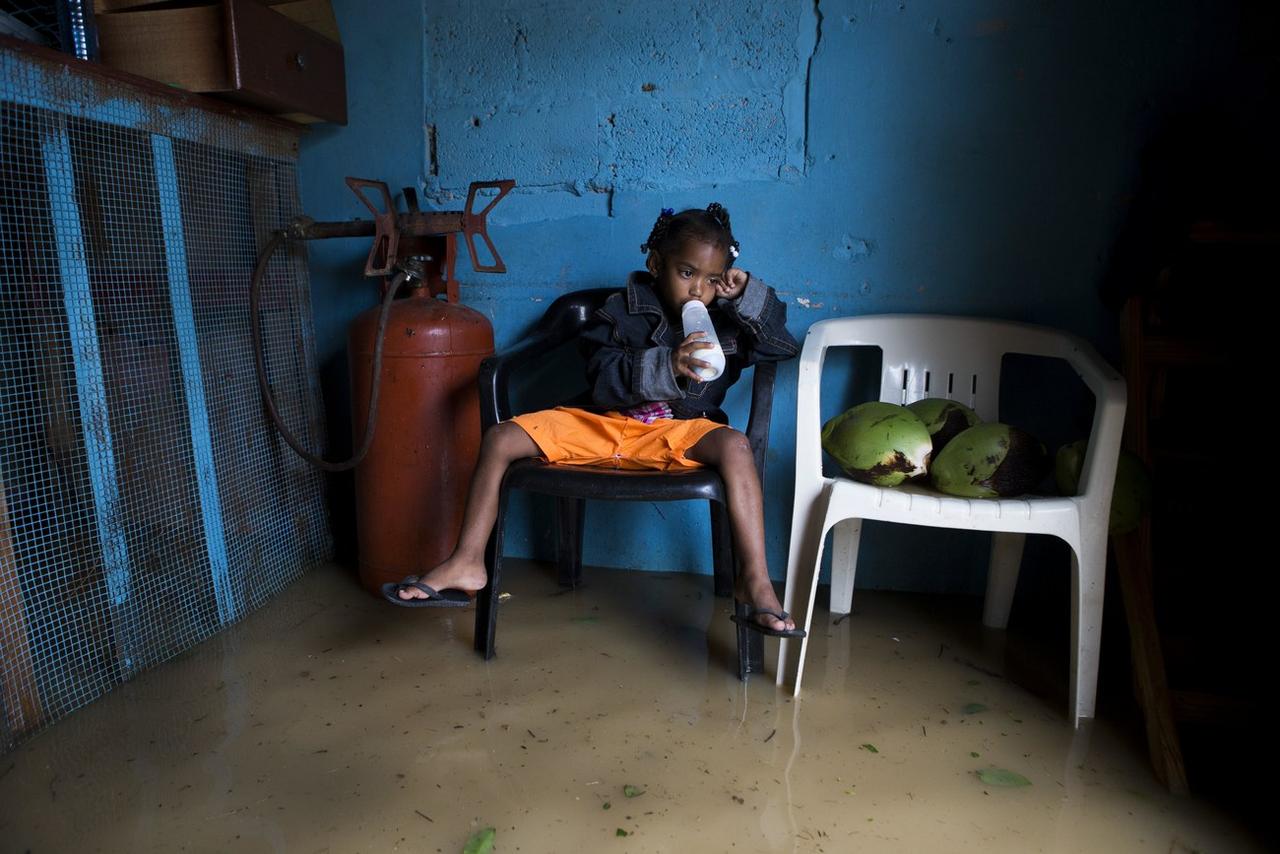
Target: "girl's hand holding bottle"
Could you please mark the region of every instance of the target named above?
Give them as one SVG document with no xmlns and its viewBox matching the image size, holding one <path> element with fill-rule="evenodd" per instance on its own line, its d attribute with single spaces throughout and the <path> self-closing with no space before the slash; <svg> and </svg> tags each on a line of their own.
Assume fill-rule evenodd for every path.
<svg viewBox="0 0 1280 854">
<path fill-rule="evenodd" d="M 680 346 L 672 351 L 672 364 L 673 372 L 677 377 L 682 376 L 694 380 L 703 381 L 704 377 L 698 373 L 699 369 L 705 371 L 711 368 L 711 365 L 697 357 L 698 351 L 711 349 L 715 346 L 706 339 L 706 333 L 701 331 L 695 331 L 686 336 Z"/>
<path fill-rule="evenodd" d="M 701 351 L 685 362 L 685 366 L 693 369 L 692 378 L 703 381 L 709 381 L 718 378 L 725 368 L 726 360 L 713 324 L 705 305 L 700 300 L 691 300 L 683 304 L 681 311 L 683 332 L 688 333 L 677 354 L 687 347 Z M 679 355 L 672 357 L 678 361 Z"/>
</svg>

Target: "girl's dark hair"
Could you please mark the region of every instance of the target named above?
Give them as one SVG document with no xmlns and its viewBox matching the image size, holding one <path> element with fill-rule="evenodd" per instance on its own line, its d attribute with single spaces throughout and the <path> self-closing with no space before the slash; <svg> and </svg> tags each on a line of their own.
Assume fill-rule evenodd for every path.
<svg viewBox="0 0 1280 854">
<path fill-rule="evenodd" d="M 664 208 L 659 215 L 646 242 L 640 246 L 643 253 L 654 252 L 664 254 L 688 240 L 692 239 L 717 246 L 726 252 L 729 268 L 738 255 L 739 243 L 734 238 L 731 230 L 729 212 L 719 203 L 713 202 L 705 209 L 688 209 L 676 214 L 671 208 Z"/>
</svg>

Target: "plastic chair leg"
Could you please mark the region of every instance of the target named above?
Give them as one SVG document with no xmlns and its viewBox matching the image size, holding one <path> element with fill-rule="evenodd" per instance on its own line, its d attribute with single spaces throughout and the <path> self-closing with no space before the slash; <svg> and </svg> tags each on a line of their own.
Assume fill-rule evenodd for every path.
<svg viewBox="0 0 1280 854">
<path fill-rule="evenodd" d="M 730 525 L 726 506 L 717 501 L 709 501 L 714 581 L 714 596 L 722 598 L 732 597 L 736 573 Z"/>
<path fill-rule="evenodd" d="M 488 579 L 485 588 L 478 593 L 476 599 L 476 612 L 473 645 L 486 661 L 494 657 L 497 614 L 499 603 L 501 568 L 505 519 L 509 495 L 505 486 L 500 492 L 498 508 L 493 531 L 486 547 L 485 562 Z"/>
<path fill-rule="evenodd" d="M 993 533 L 982 623 L 988 628 L 1006 629 L 1015 591 L 1025 544 L 1026 535 L 1015 533 Z"/>
<path fill-rule="evenodd" d="M 718 501 L 709 501 L 710 513 L 715 595 L 719 597 L 733 597 L 737 572 L 737 562 L 732 540 L 730 523 L 726 506 Z M 763 636 L 759 633 L 735 623 L 736 629 L 738 666 L 739 679 L 745 681 L 751 673 L 759 673 L 764 671 Z M 735 614 L 743 618 L 748 612 L 746 605 L 735 600 Z"/>
<path fill-rule="evenodd" d="M 763 635 L 740 624 L 735 624 L 737 635 L 737 644 L 739 671 L 739 678 L 743 681 L 747 680 L 749 674 L 763 672 L 764 668 L 763 643 Z M 749 612 L 749 607 L 746 603 L 735 602 L 735 614 L 744 619 Z"/>
<path fill-rule="evenodd" d="M 1095 714 L 1096 692 L 1099 663 L 1105 580 L 1106 540 L 1102 537 L 1101 542 L 1085 544 L 1078 552 L 1073 549 L 1072 568 L 1072 640 L 1071 681 L 1069 705 L 1073 712 L 1073 724 L 1078 727 L 1083 719 L 1092 719 Z"/>
<path fill-rule="evenodd" d="M 792 538 L 784 603 L 784 609 L 790 612 L 797 626 L 806 630 L 807 636 L 801 639 L 780 639 L 776 683 L 780 686 L 791 682 L 794 696 L 799 696 L 803 676 L 805 657 L 811 633 L 817 583 L 827 528 L 826 516 L 830 501 L 830 490 L 824 490 L 811 504 L 806 515 L 793 516 Z"/>
<path fill-rule="evenodd" d="M 863 519 L 845 519 L 835 525 L 833 532 L 833 546 L 831 580 L 830 611 L 834 614 L 847 614 L 851 612 L 851 607 Z"/>
<path fill-rule="evenodd" d="M 586 503 L 585 499 L 564 497 L 557 497 L 557 542 L 558 582 L 561 587 L 576 588 L 582 585 L 582 548 Z"/>
</svg>

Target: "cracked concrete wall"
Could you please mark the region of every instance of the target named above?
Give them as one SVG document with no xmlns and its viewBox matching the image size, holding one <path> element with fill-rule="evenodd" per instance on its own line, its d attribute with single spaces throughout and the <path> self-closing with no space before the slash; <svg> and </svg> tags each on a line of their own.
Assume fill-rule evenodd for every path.
<svg viewBox="0 0 1280 854">
<path fill-rule="evenodd" d="M 802 168 L 803 124 L 802 84 L 806 58 L 797 42 L 806 4 L 741 0 L 704 4 L 681 0 L 647 0 L 643 3 L 481 2 L 431 10 L 427 35 L 427 119 L 435 144 L 426 164 L 431 197 L 446 203 L 472 180 L 478 162 L 501 174 L 519 176 L 523 194 L 568 193 L 587 200 L 577 205 L 551 204 L 541 208 L 539 216 L 607 215 L 614 191 L 670 190 L 775 178 L 784 170 Z"/>
<path fill-rule="evenodd" d="M 304 203 L 312 216 L 337 218 L 362 215 L 340 184 L 342 174 L 361 174 L 419 186 L 437 208 L 458 208 L 470 180 L 514 177 L 521 186 L 491 214 L 491 233 L 510 269 L 506 276 L 476 275 L 461 263 L 463 301 L 489 314 L 501 347 L 519 338 L 554 298 L 567 290 L 623 283 L 660 208 L 726 204 L 743 248 L 740 264 L 772 283 L 789 306 L 789 325 L 799 340 L 811 322 L 830 316 L 904 311 L 987 315 L 1059 326 L 1084 335 L 1114 354 L 1114 322 L 1096 296 L 1110 244 L 1128 203 L 1144 135 L 1163 115 L 1241 91 L 1229 77 L 1236 23 L 1221 5 L 1190 0 L 1120 4 L 995 0 L 958 4 L 937 0 L 475 0 L 419 6 L 394 0 L 395 21 L 350 0 L 336 0 L 352 80 L 377 73 L 376 83 L 353 92 L 353 105 L 383 97 L 387 107 L 341 131 L 320 130 L 306 146 L 348 151 L 348 163 L 330 155 L 304 179 Z M 709 567 L 704 509 L 599 504 L 589 510 L 588 563 L 680 570 Z M 859 586 L 981 591 L 985 569 L 984 538 L 876 529 L 865 537 Z M 769 558 L 775 577 L 784 574 L 791 505 L 795 366 L 780 371 L 766 490 Z M 547 519 L 526 507 L 526 525 L 508 538 L 512 553 L 551 556 Z M 316 300 L 319 345 L 349 317 L 350 297 L 331 308 Z M 741 422 L 746 389 L 731 396 L 731 414 Z M 357 278 L 362 251 L 350 251 L 349 284 Z M 831 386 L 848 392 L 850 364 Z M 1063 412 L 1064 431 L 1076 429 L 1078 412 Z M 845 405 L 845 393 L 832 395 L 832 409 Z"/>
</svg>

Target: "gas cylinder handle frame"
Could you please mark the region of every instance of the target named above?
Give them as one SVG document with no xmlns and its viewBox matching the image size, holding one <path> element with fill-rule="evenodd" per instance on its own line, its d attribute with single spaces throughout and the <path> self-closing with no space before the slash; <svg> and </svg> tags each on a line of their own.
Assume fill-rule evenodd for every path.
<svg viewBox="0 0 1280 854">
<path fill-rule="evenodd" d="M 474 272 L 505 273 L 506 267 L 487 231 L 487 214 L 516 186 L 513 178 L 490 181 L 477 181 L 470 184 L 463 216 L 463 233 Z M 479 213 L 473 213 L 474 201 L 478 191 L 485 189 L 497 189 L 497 193 Z M 494 262 L 492 265 L 481 265 L 474 241 L 477 234 L 484 242 Z"/>
<path fill-rule="evenodd" d="M 398 217 L 390 190 L 385 182 L 347 176 L 345 183 L 373 215 L 375 226 L 375 236 L 365 266 L 365 277 L 390 275 L 397 257 L 400 235 Z M 375 205 L 364 192 L 366 188 L 374 191 L 381 196 L 382 207 Z"/>
</svg>

